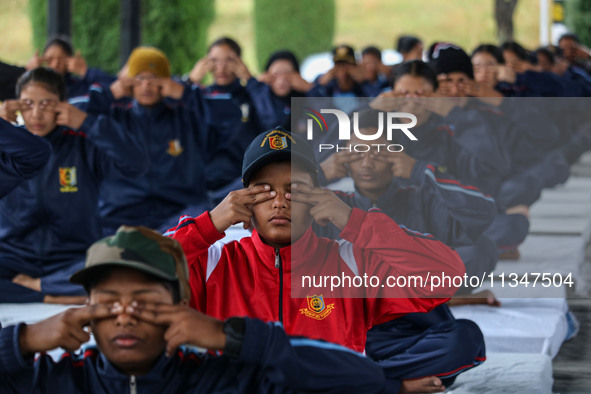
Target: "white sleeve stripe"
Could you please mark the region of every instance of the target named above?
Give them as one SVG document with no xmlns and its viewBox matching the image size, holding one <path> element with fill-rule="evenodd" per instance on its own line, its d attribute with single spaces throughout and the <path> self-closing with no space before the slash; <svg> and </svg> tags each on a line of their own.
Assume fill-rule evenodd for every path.
<svg viewBox="0 0 591 394">
<path fill-rule="evenodd" d="M 447 190 L 459 192 L 476 197 L 478 197 L 489 201 L 494 202 L 494 198 L 484 195 L 482 192 L 473 190 L 468 190 L 462 187 L 449 184 L 443 184 L 437 181 L 432 171 L 426 168 L 425 173 L 438 187 Z"/>
<path fill-rule="evenodd" d="M 211 274 L 218 264 L 220 260 L 222 251 L 226 244 L 222 241 L 218 241 L 209 247 L 208 251 L 208 255 L 206 275 L 206 283 L 209 278 Z"/>
<path fill-rule="evenodd" d="M 353 244 L 350 242 L 342 239 L 338 240 L 339 248 L 339 254 L 341 257 L 349 267 L 353 273 L 357 276 L 359 276 L 359 272 L 357 264 L 354 255 L 353 248 Z"/>
</svg>

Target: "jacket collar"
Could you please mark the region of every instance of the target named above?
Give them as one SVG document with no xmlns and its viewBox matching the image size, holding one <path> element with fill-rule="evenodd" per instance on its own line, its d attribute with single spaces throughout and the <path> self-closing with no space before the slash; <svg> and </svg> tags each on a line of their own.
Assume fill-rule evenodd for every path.
<svg viewBox="0 0 591 394">
<path fill-rule="evenodd" d="M 148 116 L 157 117 L 163 112 L 165 108 L 164 99 L 153 106 L 149 107 L 140 105 L 136 100 L 133 100 L 132 105 L 132 110 L 134 114 L 141 117 Z"/>
<path fill-rule="evenodd" d="M 302 236 L 295 242 L 288 246 L 278 249 L 283 265 L 284 272 L 290 272 L 292 264 L 297 264 L 300 262 L 311 261 L 318 249 L 319 243 L 318 238 L 310 226 Z M 265 243 L 261 238 L 258 232 L 254 230 L 251 237 L 255 248 L 262 261 L 271 268 L 275 268 L 275 254 L 277 249 Z"/>
<path fill-rule="evenodd" d="M 231 84 L 222 86 L 214 83 L 208 88 L 208 90 L 213 91 L 219 91 L 224 92 L 233 93 L 242 88 L 243 88 L 239 79 L 237 77 Z"/>
<path fill-rule="evenodd" d="M 393 178 L 384 194 L 379 197 L 375 204 L 367 197 L 363 196 L 360 191 L 356 187 L 353 197 L 354 202 L 354 206 L 363 210 L 367 211 L 372 208 L 376 207 L 381 209 L 384 207 L 388 207 L 395 203 L 396 196 L 400 188 L 403 187 L 403 181 L 397 178 Z"/>
<path fill-rule="evenodd" d="M 168 358 L 163 353 L 159 358 L 154 366 L 147 374 L 137 377 L 138 380 L 143 381 L 149 381 L 153 383 L 161 383 L 163 384 L 167 381 L 171 368 L 166 368 L 170 365 L 174 369 L 174 361 L 175 357 Z M 105 355 L 101 352 L 98 357 L 96 369 L 98 374 L 102 379 L 109 380 L 123 380 L 128 381 L 130 380 L 130 376 L 121 372 L 107 359 Z"/>
<path fill-rule="evenodd" d="M 71 129 L 67 127 L 58 125 L 53 130 L 43 137 L 44 138 L 51 142 L 53 142 L 61 138 L 64 134 L 64 132 Z"/>
</svg>

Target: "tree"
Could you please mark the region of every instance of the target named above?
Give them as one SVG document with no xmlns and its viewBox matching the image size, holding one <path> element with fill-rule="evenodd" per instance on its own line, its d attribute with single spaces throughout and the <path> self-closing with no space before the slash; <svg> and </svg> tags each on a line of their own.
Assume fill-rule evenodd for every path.
<svg viewBox="0 0 591 394">
<path fill-rule="evenodd" d="M 578 35 L 582 43 L 588 46 L 591 46 L 591 2 L 587 0 L 570 0 L 566 2 L 566 23 L 569 28 Z"/>
<path fill-rule="evenodd" d="M 518 0 L 495 0 L 495 18 L 497 26 L 497 37 L 499 44 L 509 41 L 513 41 L 514 31 L 513 21 L 513 17 L 514 11 Z"/>
<path fill-rule="evenodd" d="M 254 8 L 255 43 L 258 64 L 262 69 L 270 54 L 277 50 L 286 49 L 293 51 L 300 60 L 313 53 L 330 50 L 333 44 L 333 39 L 335 24 L 335 0 L 292 0 L 288 1 L 266 0 L 255 0 Z"/>
<path fill-rule="evenodd" d="M 172 73 L 179 75 L 190 71 L 197 60 L 205 55 L 207 47 L 207 35 L 209 27 L 214 18 L 214 0 L 169 0 L 165 1 L 157 0 L 142 0 L 142 44 L 147 45 L 153 45 L 164 51 L 170 59 Z"/>
<path fill-rule="evenodd" d="M 206 53 L 207 31 L 214 17 L 214 2 L 209 0 L 170 0 L 166 1 L 150 0 L 143 0 L 141 7 L 141 45 L 151 45 L 161 48 L 167 55 L 171 64 L 171 72 L 181 74 L 190 70 L 196 61 Z M 120 0 L 72 0 L 72 43 L 76 49 L 80 50 L 90 66 L 100 67 L 106 71 L 114 73 L 119 69 Z M 33 32 L 33 43 L 35 48 L 42 49 L 47 39 L 47 0 L 29 0 L 29 11 Z"/>
</svg>

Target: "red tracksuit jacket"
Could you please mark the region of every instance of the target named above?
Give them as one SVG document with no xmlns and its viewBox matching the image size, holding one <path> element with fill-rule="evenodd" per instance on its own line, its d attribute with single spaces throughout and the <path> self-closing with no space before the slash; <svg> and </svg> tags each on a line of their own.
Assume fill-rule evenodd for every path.
<svg viewBox="0 0 591 394">
<path fill-rule="evenodd" d="M 416 233 L 400 227 L 388 216 L 379 211 L 364 211 L 354 208 L 347 225 L 341 234 L 341 242 L 318 237 L 310 229 L 292 245 L 278 250 L 264 243 L 256 231 L 249 237 L 227 243 L 218 242 L 224 235 L 216 230 L 207 211 L 196 218 L 182 218 L 178 226 L 166 233 L 180 242 L 186 254 L 189 267 L 192 293 L 191 306 L 220 320 L 233 316 L 255 317 L 266 321 L 281 321 L 288 335 L 299 335 L 340 344 L 360 352 L 364 350 L 367 331 L 373 326 L 412 312 L 425 312 L 446 301 L 455 289 L 447 287 L 446 298 L 431 298 L 428 284 L 416 289 L 364 288 L 330 293 L 330 288 L 297 288 L 302 275 L 374 275 L 384 280 L 389 275 L 418 275 L 424 278 L 429 274 L 463 275 L 465 271 L 463 263 L 456 252 L 427 234 Z M 292 298 L 292 290 L 300 297 Z M 407 298 L 375 298 L 386 296 Z"/>
</svg>

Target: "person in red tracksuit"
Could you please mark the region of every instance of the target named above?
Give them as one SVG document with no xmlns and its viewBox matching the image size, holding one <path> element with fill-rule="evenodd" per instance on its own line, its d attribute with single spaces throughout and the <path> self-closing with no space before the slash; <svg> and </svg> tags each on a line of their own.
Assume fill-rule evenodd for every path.
<svg viewBox="0 0 591 394">
<path fill-rule="evenodd" d="M 430 292 L 429 281 L 418 287 L 390 288 L 385 287 L 356 289 L 303 288 L 300 281 L 301 275 L 313 275 L 317 278 L 326 275 L 374 275 L 383 279 L 389 276 L 426 276 L 444 273 L 451 277 L 464 275 L 465 269 L 457 253 L 428 234 L 422 234 L 400 227 L 390 218 L 379 210 L 367 212 L 347 205 L 329 190 L 317 188 L 316 165 L 312 150 L 305 141 L 279 127 L 263 133 L 253 140 L 245 153 L 242 172 L 245 189 L 231 192 L 216 208 L 195 218 L 181 217 L 179 224 L 165 234 L 179 241 L 185 251 L 189 265 L 193 307 L 220 320 L 230 316 L 248 316 L 282 323 L 287 333 L 334 342 L 360 352 L 364 351 L 367 331 L 374 325 L 386 322 L 411 312 L 426 312 L 446 301 L 457 290 L 452 287 L 440 289 L 440 293 Z M 435 372 L 425 369 L 426 363 L 415 357 L 407 376 L 396 376 L 398 387 L 392 387 L 393 391 L 420 392 L 439 392 L 445 389 Z M 244 223 L 245 229 L 254 226 L 252 236 L 227 243 L 221 241 L 225 230 L 236 223 Z M 342 230 L 339 241 L 317 237 L 311 228 L 312 221 L 322 224 L 332 223 Z M 447 347 L 444 343 L 431 342 L 431 346 L 439 347 Z M 390 379 L 397 372 L 385 370 Z M 439 353 L 437 359 L 445 360 Z"/>
</svg>

